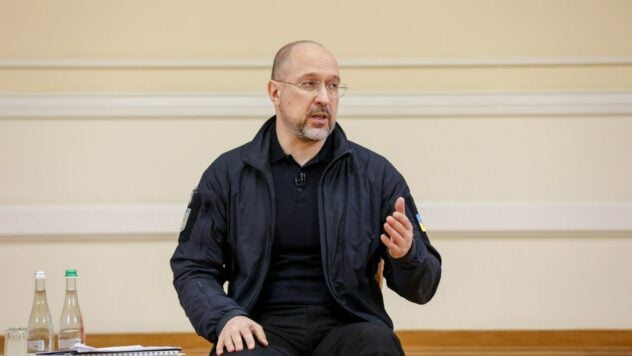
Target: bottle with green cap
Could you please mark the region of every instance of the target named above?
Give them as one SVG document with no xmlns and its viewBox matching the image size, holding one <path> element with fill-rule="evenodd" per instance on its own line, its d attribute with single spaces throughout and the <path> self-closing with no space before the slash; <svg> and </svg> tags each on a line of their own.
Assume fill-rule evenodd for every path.
<svg viewBox="0 0 632 356">
<path fill-rule="evenodd" d="M 73 269 L 69 269 L 65 271 L 66 283 L 66 289 L 65 298 L 60 320 L 58 336 L 58 350 L 67 350 L 77 343 L 85 344 L 85 338 L 84 325 L 79 305 L 77 291 L 77 271 Z"/>
<path fill-rule="evenodd" d="M 35 290 L 32 308 L 30 314 L 28 323 L 27 352 L 33 355 L 38 352 L 42 352 L 53 351 L 54 335 L 53 323 L 47 302 L 46 290 L 45 286 L 46 278 L 46 273 L 43 271 L 37 271 L 35 274 Z"/>
</svg>

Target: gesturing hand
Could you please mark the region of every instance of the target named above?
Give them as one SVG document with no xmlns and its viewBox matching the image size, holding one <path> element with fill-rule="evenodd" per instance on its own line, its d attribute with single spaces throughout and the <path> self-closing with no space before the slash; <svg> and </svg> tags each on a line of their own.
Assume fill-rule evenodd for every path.
<svg viewBox="0 0 632 356">
<path fill-rule="evenodd" d="M 395 210 L 392 215 L 388 216 L 384 225 L 384 230 L 386 234 L 381 234 L 381 240 L 387 248 L 391 257 L 396 258 L 400 258 L 406 255 L 412 246 L 413 236 L 413 228 L 411 223 L 405 213 L 405 201 L 403 197 L 398 197 L 395 203 Z"/>
<path fill-rule="evenodd" d="M 227 352 L 243 351 L 243 341 L 246 342 L 247 349 L 251 350 L 255 348 L 255 337 L 262 345 L 267 346 L 268 344 L 265 334 L 261 325 L 244 316 L 235 316 L 228 321 L 220 332 L 218 339 L 216 350 L 217 355 L 220 356 L 223 354 L 225 348 Z"/>
</svg>

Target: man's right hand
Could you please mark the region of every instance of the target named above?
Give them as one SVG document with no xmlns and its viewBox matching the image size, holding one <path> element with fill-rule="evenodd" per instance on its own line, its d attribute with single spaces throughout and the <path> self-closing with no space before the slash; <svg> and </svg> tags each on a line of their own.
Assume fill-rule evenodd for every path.
<svg viewBox="0 0 632 356">
<path fill-rule="evenodd" d="M 217 355 L 221 356 L 226 348 L 226 352 L 243 351 L 243 342 L 244 340 L 249 351 L 255 348 L 255 338 L 264 346 L 269 346 L 263 329 L 261 325 L 244 316 L 235 316 L 227 322 L 220 333 L 217 344 L 216 351 Z"/>
</svg>

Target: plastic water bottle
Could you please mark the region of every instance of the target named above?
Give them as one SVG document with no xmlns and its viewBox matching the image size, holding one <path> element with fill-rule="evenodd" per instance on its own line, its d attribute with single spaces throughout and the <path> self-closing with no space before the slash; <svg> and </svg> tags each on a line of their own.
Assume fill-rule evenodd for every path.
<svg viewBox="0 0 632 356">
<path fill-rule="evenodd" d="M 46 280 L 46 273 L 38 270 L 35 274 L 35 290 L 32 308 L 30 313 L 28 325 L 27 350 L 28 354 L 34 354 L 38 352 L 42 352 L 53 351 L 54 339 L 54 331 L 53 324 L 47 300 L 45 284 Z"/>
<path fill-rule="evenodd" d="M 80 309 L 78 300 L 76 280 L 77 280 L 77 271 L 73 269 L 65 270 L 66 284 L 66 291 L 65 298 L 60 320 L 58 338 L 58 346 L 59 350 L 67 350 L 77 343 L 85 344 L 85 338 L 84 325 Z"/>
</svg>

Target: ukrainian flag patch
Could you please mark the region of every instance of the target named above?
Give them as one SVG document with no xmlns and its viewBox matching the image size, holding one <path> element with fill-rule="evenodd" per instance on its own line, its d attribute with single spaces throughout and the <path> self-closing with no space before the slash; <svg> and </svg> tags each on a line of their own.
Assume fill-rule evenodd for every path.
<svg viewBox="0 0 632 356">
<path fill-rule="evenodd" d="M 423 223 L 423 222 L 422 218 L 420 214 L 416 214 L 416 218 L 418 222 L 418 224 L 422 232 L 426 233 L 426 229 Z"/>
<path fill-rule="evenodd" d="M 190 214 L 191 210 L 190 208 L 187 208 L 181 221 L 180 233 L 181 232 L 183 232 L 186 228 Z"/>
</svg>

